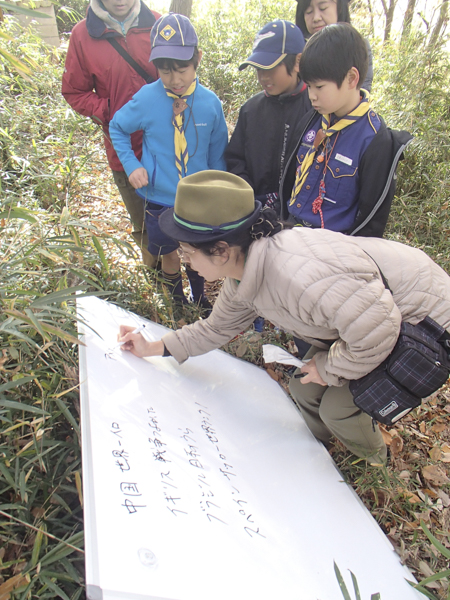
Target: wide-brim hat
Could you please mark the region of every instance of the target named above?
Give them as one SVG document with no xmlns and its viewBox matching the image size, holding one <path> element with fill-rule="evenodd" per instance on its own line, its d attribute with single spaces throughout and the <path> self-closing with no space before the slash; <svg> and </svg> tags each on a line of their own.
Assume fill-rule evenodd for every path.
<svg viewBox="0 0 450 600">
<path fill-rule="evenodd" d="M 258 219 L 261 209 L 261 203 L 254 198 L 254 192 L 250 185 L 241 178 L 237 176 L 226 172 L 214 170 L 207 170 L 190 175 L 180 180 L 177 187 L 175 205 L 160 216 L 159 223 L 161 230 L 167 235 L 176 241 L 188 243 L 198 243 L 223 240 L 231 234 L 246 228 L 250 228 Z"/>
<path fill-rule="evenodd" d="M 258 33 L 255 38 L 252 53 L 247 60 L 239 66 L 239 70 L 244 70 L 248 65 L 263 69 L 271 69 L 281 63 L 288 54 L 296 55 L 303 52 L 305 44 L 304 36 L 298 26 L 286 20 L 275 20 L 265 25 Z"/>
<path fill-rule="evenodd" d="M 191 22 L 186 16 L 175 13 L 169 13 L 159 18 L 153 26 L 150 34 L 151 46 L 151 50 L 150 61 L 159 58 L 164 58 L 183 61 L 187 61 L 192 59 L 195 48 L 198 44 L 198 38 L 195 30 Z"/>
</svg>

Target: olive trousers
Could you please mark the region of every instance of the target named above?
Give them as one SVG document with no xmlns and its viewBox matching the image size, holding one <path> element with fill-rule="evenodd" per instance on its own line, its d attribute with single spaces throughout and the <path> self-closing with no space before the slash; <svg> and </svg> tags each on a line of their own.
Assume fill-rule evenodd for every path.
<svg viewBox="0 0 450 600">
<path fill-rule="evenodd" d="M 371 464 L 381 464 L 386 461 L 387 449 L 378 426 L 372 420 L 370 416 L 362 411 L 354 404 L 348 383 L 341 387 L 323 386 L 313 383 L 301 384 L 302 379 L 294 377 L 301 371 L 297 369 L 289 384 L 291 395 L 299 408 L 310 430 L 317 439 L 328 445 L 333 435 L 337 438 L 355 455 L 365 459 Z M 321 350 L 312 346 L 304 358 L 308 359 Z"/>
</svg>

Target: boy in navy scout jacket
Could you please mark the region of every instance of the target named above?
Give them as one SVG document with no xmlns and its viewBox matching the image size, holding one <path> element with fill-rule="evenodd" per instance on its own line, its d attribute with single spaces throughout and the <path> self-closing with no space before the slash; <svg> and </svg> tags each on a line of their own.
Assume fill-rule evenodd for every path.
<svg viewBox="0 0 450 600">
<path fill-rule="evenodd" d="M 183 304 L 187 302 L 183 293 L 177 242 L 166 236 L 159 228 L 159 216 L 174 204 L 176 190 L 179 180 L 187 175 L 208 169 L 225 170 L 224 151 L 227 144 L 228 134 L 221 103 L 217 96 L 198 82 L 196 70 L 202 56 L 195 30 L 187 17 L 171 13 L 160 18 L 153 27 L 151 34 L 151 59 L 158 70 L 160 78 L 157 82 L 145 86 L 122 108 L 116 113 L 110 124 L 110 134 L 113 144 L 131 184 L 145 201 L 145 218 L 149 252 L 162 258 L 162 278 L 177 301 Z M 211 308 L 203 293 L 203 278 L 186 264 L 186 272 L 189 279 L 193 300 L 205 308 Z M 131 149 L 130 135 L 137 130 L 143 130 L 143 153 L 140 162 Z"/>
<path fill-rule="evenodd" d="M 306 88 L 299 75 L 299 60 L 305 44 L 303 35 L 298 27 L 292 23 L 282 20 L 276 20 L 265 25 L 256 35 L 252 54 L 238 69 L 243 70 L 249 65 L 255 67 L 258 80 L 264 90 L 251 98 L 241 107 L 237 124 L 225 154 L 228 171 L 241 177 L 253 187 L 257 199 L 266 205 L 279 209 L 278 192 L 285 159 L 292 152 L 293 132 L 296 124 L 311 108 Z"/>
<path fill-rule="evenodd" d="M 408 132 L 390 130 L 372 108 L 369 93 L 360 89 L 366 75 L 368 61 L 367 48 L 363 37 L 348 23 L 338 23 L 326 27 L 311 37 L 305 48 L 300 61 L 300 71 L 306 83 L 313 108 L 298 125 L 296 130 L 297 148 L 288 159 L 280 188 L 283 218 L 289 217 L 304 226 L 329 229 L 347 234 L 382 237 L 387 221 L 395 189 L 395 171 L 404 149 L 413 137 Z"/>
</svg>

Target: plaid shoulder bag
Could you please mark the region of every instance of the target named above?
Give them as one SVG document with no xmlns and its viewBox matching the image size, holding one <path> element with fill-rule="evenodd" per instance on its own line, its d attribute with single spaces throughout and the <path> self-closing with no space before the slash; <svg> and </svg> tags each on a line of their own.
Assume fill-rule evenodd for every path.
<svg viewBox="0 0 450 600">
<path fill-rule="evenodd" d="M 402 321 L 399 337 L 392 352 L 382 364 L 370 373 L 360 379 L 351 381 L 349 387 L 356 405 L 375 420 L 388 425 L 393 423 L 421 404 L 422 399 L 437 391 L 448 380 L 450 373 L 450 334 L 430 317 L 427 317 L 416 326 Z M 385 287 L 391 291 L 384 276 L 380 271 Z"/>
</svg>

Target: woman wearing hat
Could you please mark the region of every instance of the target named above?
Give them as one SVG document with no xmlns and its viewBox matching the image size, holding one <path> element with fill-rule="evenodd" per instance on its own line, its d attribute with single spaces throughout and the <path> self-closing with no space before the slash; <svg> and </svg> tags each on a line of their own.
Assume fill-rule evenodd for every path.
<svg viewBox="0 0 450 600">
<path fill-rule="evenodd" d="M 210 317 L 166 334 L 159 342 L 148 342 L 139 334 L 132 334 L 132 327 L 120 326 L 120 340 L 124 342 L 122 348 L 138 356 L 173 356 L 180 364 L 191 356 L 200 355 L 221 346 L 245 329 L 260 315 L 279 327 L 312 344 L 309 363 L 301 369 L 303 377 L 291 379 L 290 390 L 313 434 L 326 445 L 334 434 L 356 455 L 378 463 L 386 459 L 386 448 L 378 428 L 373 428 L 371 418 L 354 405 L 348 382 L 368 374 L 390 354 L 397 339 L 402 318 L 416 325 L 428 315 L 450 331 L 450 277 L 421 251 L 395 242 L 376 238 L 350 237 L 324 229 L 284 228 L 272 211 L 261 211 L 260 203 L 254 199 L 252 188 L 242 179 L 232 174 L 218 171 L 206 171 L 188 176 L 178 184 L 175 206 L 161 217 L 160 226 L 165 233 L 180 243 L 180 256 L 209 281 L 226 278 Z M 392 293 L 383 285 L 380 270 L 388 281 Z"/>
</svg>

